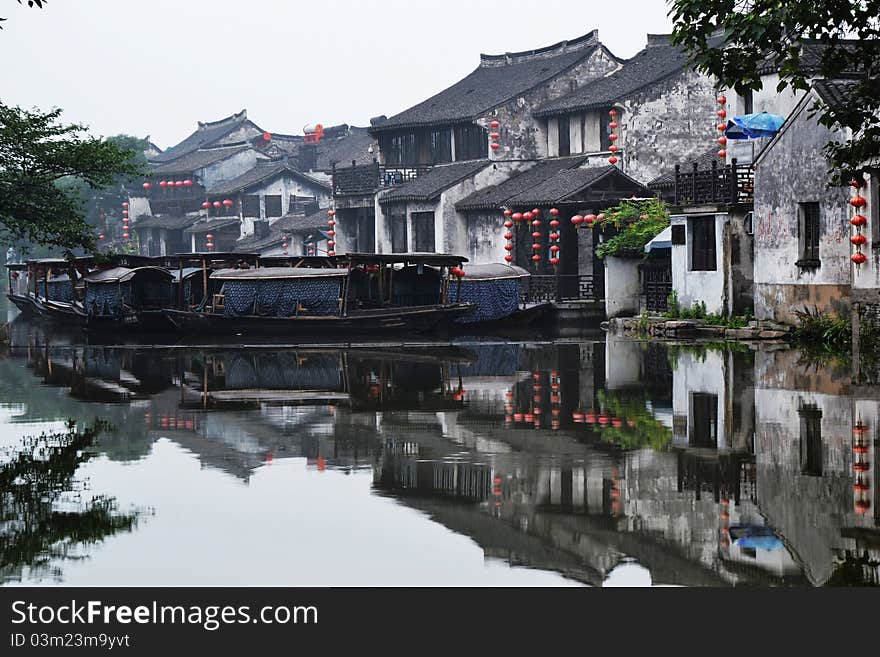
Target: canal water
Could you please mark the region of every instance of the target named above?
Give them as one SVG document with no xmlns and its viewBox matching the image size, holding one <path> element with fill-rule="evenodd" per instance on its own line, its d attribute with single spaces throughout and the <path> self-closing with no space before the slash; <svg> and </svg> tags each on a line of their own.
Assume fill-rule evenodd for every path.
<svg viewBox="0 0 880 657">
<path fill-rule="evenodd" d="M 569 585 L 801 586 L 878 583 L 880 545 L 875 479 L 879 396 L 850 384 L 844 368 L 817 364 L 795 350 L 770 351 L 587 337 L 532 343 L 482 336 L 441 344 L 300 347 L 260 345 L 243 347 L 212 344 L 142 345 L 124 340 L 103 340 L 16 318 L 9 326 L 10 344 L 0 352 L 0 583 L 86 585 Z"/>
</svg>

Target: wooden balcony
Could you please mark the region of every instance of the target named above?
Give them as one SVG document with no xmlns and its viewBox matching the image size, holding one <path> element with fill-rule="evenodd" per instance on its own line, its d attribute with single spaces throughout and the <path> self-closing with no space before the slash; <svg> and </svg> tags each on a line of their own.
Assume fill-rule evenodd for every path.
<svg viewBox="0 0 880 657">
<path fill-rule="evenodd" d="M 393 187 L 410 181 L 430 170 L 430 166 L 409 167 L 380 165 L 377 161 L 371 164 L 337 168 L 335 164 L 332 169 L 333 192 L 334 196 L 371 195 L 381 189 Z"/>
<path fill-rule="evenodd" d="M 739 165 L 734 158 L 730 164 L 719 166 L 718 162 L 713 161 L 711 167 L 700 169 L 697 163 L 693 163 L 692 168 L 683 168 L 679 165 L 675 165 L 674 205 L 731 204 L 754 203 L 754 168 L 750 165 Z"/>
</svg>

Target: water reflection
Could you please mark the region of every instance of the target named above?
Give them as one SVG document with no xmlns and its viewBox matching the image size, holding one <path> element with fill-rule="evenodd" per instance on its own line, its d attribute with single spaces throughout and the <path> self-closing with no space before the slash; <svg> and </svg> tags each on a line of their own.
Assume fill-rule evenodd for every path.
<svg viewBox="0 0 880 657">
<path fill-rule="evenodd" d="M 172 441 L 202 467 L 185 475 L 194 493 L 216 486 L 201 472 L 218 472 L 247 487 L 267 480 L 267 464 L 299 460 L 312 473 L 336 472 L 371 478 L 370 496 L 394 502 L 393 516 L 359 517 L 378 544 L 403 540 L 404 532 L 432 531 L 426 519 L 474 542 L 489 565 L 498 560 L 588 584 L 761 585 L 877 584 L 880 576 L 880 534 L 875 479 L 880 393 L 803 363 L 797 351 L 716 350 L 702 346 L 608 340 L 532 344 L 483 339 L 429 347 L 299 348 L 159 348 L 85 344 L 79 335 L 66 336 L 16 321 L 7 360 L 0 360 L 0 400 L 17 409 L 10 423 L 103 417 L 120 428 L 101 437 L 97 448 L 116 468 L 146 467 L 159 441 Z M 432 558 L 397 552 L 386 563 L 418 585 L 440 575 Z M 249 512 L 268 521 L 291 504 L 280 488 Z M 308 502 L 334 515 L 340 509 L 325 497 Z M 257 566 L 241 561 L 243 584 L 257 576 Z M 399 536 L 386 534 L 388 523 L 409 522 Z M 363 583 L 386 584 L 376 565 L 376 581 L 361 573 Z M 91 560 L 100 571 L 102 549 L 94 549 Z M 45 562 L 54 564 L 57 556 L 45 545 Z M 215 500 L 215 505 L 234 504 L 229 497 Z M 339 570 L 329 557 L 322 567 Z M 174 512 L 186 514 L 186 500 Z M 199 565 L 181 557 L 190 570 Z M 339 515 L 342 527 L 353 519 Z"/>
</svg>

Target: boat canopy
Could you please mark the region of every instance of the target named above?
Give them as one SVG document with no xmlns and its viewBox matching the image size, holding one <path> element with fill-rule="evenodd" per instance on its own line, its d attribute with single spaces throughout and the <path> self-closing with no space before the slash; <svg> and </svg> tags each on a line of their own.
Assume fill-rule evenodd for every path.
<svg viewBox="0 0 880 657">
<path fill-rule="evenodd" d="M 11 271 L 22 271 L 27 270 L 28 266 L 27 263 L 5 263 L 5 267 Z"/>
<path fill-rule="evenodd" d="M 442 267 L 447 266 L 459 266 L 468 261 L 466 257 L 457 255 L 432 253 L 394 253 L 386 254 L 364 253 L 348 253 L 340 258 L 353 265 L 362 264 L 376 264 L 429 265 Z"/>
<path fill-rule="evenodd" d="M 350 272 L 346 269 L 290 267 L 265 267 L 256 269 L 224 269 L 213 272 L 210 277 L 215 280 L 234 281 L 251 281 L 308 278 L 346 278 Z"/>
<path fill-rule="evenodd" d="M 517 279 L 531 276 L 530 272 L 523 268 L 514 265 L 510 265 L 499 263 L 489 263 L 491 264 L 468 265 L 465 271 L 465 276 L 460 280 L 464 284 L 473 281 L 501 280 L 506 279 Z"/>
<path fill-rule="evenodd" d="M 126 282 L 141 274 L 150 273 L 156 276 L 170 281 L 173 277 L 170 271 L 160 267 L 148 266 L 134 268 L 116 267 L 110 269 L 93 272 L 84 277 L 85 281 L 92 284 L 115 283 L 119 283 Z"/>
<path fill-rule="evenodd" d="M 202 268 L 198 267 L 189 267 L 181 270 L 177 269 L 170 270 L 173 282 L 178 284 L 181 280 L 185 280 L 193 276 L 202 274 L 203 272 Z"/>
</svg>

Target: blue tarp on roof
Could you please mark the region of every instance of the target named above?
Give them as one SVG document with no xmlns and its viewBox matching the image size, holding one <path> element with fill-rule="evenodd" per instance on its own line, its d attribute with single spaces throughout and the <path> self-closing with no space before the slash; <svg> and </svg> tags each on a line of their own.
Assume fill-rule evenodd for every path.
<svg viewBox="0 0 880 657">
<path fill-rule="evenodd" d="M 728 123 L 728 129 L 724 134 L 729 139 L 753 139 L 763 137 L 772 137 L 778 132 L 785 120 L 784 116 L 762 112 L 733 117 Z"/>
</svg>

